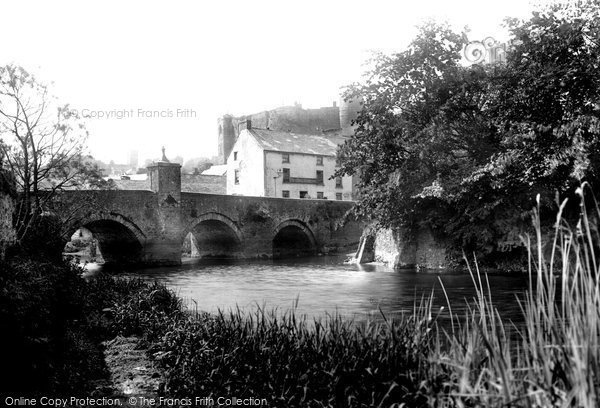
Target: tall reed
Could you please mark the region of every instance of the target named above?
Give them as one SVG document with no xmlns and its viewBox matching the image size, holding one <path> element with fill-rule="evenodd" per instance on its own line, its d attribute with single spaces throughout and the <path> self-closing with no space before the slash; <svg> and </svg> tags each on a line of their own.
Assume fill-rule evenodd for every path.
<svg viewBox="0 0 600 408">
<path fill-rule="evenodd" d="M 440 353 L 433 357 L 432 364 L 447 374 L 447 394 L 436 402 L 436 406 L 473 406 L 576 407 L 597 408 L 600 403 L 600 303 L 597 254 L 600 243 L 597 221 L 600 217 L 600 211 L 597 206 L 591 211 L 585 207 L 584 190 L 588 187 L 584 184 L 578 191 L 581 201 L 580 217 L 575 226 L 568 225 L 563 216 L 566 200 L 560 206 L 551 237 L 543 236 L 538 210 L 534 214 L 535 238 L 525 237 L 529 252 L 529 286 L 524 300 L 520 302 L 525 324 L 515 325 L 502 319 L 492 304 L 492 295 L 487 279 L 479 273 L 476 262 L 473 270 L 469 268 L 477 293 L 473 307 L 469 308 L 465 316 L 451 316 L 459 328 L 446 334 L 447 348 L 437 347 Z"/>
</svg>

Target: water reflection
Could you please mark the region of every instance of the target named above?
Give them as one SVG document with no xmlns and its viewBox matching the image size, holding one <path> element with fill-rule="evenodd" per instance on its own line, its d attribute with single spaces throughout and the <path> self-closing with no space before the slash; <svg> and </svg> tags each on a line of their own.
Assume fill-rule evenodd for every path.
<svg viewBox="0 0 600 408">
<path fill-rule="evenodd" d="M 200 310 L 212 312 L 238 307 L 253 311 L 257 306 L 285 310 L 289 308 L 298 300 L 297 311 L 310 317 L 317 317 L 335 313 L 361 320 L 370 315 L 379 316 L 379 307 L 387 315 L 412 311 L 415 301 L 434 293 L 434 310 L 448 306 L 439 281 L 442 281 L 454 312 L 461 312 L 475 295 L 474 285 L 469 274 L 445 274 L 407 270 L 394 270 L 382 265 L 366 265 L 344 264 L 344 257 L 317 257 L 281 261 L 237 262 L 200 264 L 188 263 L 178 267 L 155 268 L 129 272 L 125 275 L 163 282 L 191 303 L 196 303 Z M 522 275 L 488 275 L 493 301 L 503 316 L 516 320 L 520 314 L 517 296 L 521 296 L 527 285 L 527 277 Z"/>
</svg>

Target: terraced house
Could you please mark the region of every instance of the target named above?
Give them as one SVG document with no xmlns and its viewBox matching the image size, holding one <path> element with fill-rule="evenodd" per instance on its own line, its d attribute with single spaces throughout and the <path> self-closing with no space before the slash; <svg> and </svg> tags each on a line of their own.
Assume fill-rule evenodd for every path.
<svg viewBox="0 0 600 408">
<path fill-rule="evenodd" d="M 237 118 L 227 115 L 219 120 L 219 146 L 223 161 L 227 167 L 227 194 L 235 195 L 277 197 L 295 199 L 353 200 L 354 179 L 350 176 L 333 177 L 336 169 L 336 150 L 353 131 L 351 123 L 361 105 L 342 102 L 341 107 L 333 106 L 317 109 L 304 109 L 299 105 L 285 107 Z"/>
<path fill-rule="evenodd" d="M 336 168 L 336 147 L 343 142 L 343 138 L 336 136 L 312 135 L 261 129 L 252 129 L 248 120 L 245 129 L 241 130 L 238 138 L 227 160 L 227 193 L 235 195 L 259 196 L 308 199 L 352 200 L 352 177 L 344 177 L 332 178 Z"/>
</svg>

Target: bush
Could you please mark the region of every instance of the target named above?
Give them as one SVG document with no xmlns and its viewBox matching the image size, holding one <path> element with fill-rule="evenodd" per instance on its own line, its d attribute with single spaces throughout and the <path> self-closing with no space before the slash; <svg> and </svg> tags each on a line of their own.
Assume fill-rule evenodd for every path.
<svg viewBox="0 0 600 408">
<path fill-rule="evenodd" d="M 3 391 L 10 392 L 43 393 L 56 392 L 60 393 L 85 392 L 88 388 L 90 380 L 105 375 L 102 351 L 97 341 L 88 335 L 85 330 L 85 285 L 79 275 L 81 271 L 71 265 L 43 262 L 21 261 L 0 264 L 0 331 L 2 335 L 2 375 L 1 386 Z"/>
</svg>

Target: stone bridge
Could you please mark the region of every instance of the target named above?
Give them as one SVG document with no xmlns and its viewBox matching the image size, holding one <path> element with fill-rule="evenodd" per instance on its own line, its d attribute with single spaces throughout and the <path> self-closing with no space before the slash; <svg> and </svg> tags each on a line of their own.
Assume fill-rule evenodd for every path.
<svg viewBox="0 0 600 408">
<path fill-rule="evenodd" d="M 167 265 L 180 264 L 184 239 L 193 237 L 200 257 L 257 258 L 283 257 L 356 250 L 362 230 L 362 223 L 355 221 L 343 221 L 345 213 L 353 206 L 351 202 L 319 200 L 309 200 L 188 193 L 181 191 L 180 165 L 171 163 L 159 162 L 148 168 L 151 190 L 81 190 L 63 192 L 53 203 L 53 212 L 61 220 L 64 238 L 69 238 L 78 228 L 88 228 L 98 240 L 101 253 L 107 263 L 136 263 L 152 265 Z"/>
</svg>

